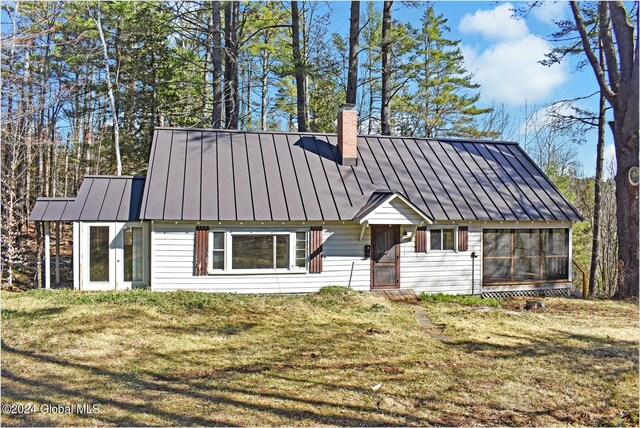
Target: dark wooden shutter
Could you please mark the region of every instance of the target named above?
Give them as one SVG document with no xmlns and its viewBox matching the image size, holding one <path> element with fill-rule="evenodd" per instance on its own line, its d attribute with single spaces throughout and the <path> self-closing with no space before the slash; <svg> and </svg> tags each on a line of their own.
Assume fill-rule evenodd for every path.
<svg viewBox="0 0 640 428">
<path fill-rule="evenodd" d="M 310 228 L 309 241 L 309 273 L 320 273 L 322 272 L 323 230 L 322 226 L 313 226 Z"/>
<path fill-rule="evenodd" d="M 198 276 L 207 275 L 208 271 L 208 242 L 209 226 L 196 226 L 195 237 L 194 269 L 194 276 Z"/>
<path fill-rule="evenodd" d="M 459 226 L 458 229 L 458 251 L 467 251 L 468 249 L 468 226 Z"/>
<path fill-rule="evenodd" d="M 427 244 L 427 237 L 426 228 L 427 227 L 423 226 L 422 227 L 418 227 L 416 231 L 415 244 L 415 252 L 426 252 Z"/>
</svg>

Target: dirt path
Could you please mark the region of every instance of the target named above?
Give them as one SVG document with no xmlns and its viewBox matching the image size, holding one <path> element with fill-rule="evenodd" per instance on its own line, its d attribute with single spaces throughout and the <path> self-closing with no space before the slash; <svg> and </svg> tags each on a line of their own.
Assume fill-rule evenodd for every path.
<svg viewBox="0 0 640 428">
<path fill-rule="evenodd" d="M 413 313 L 419 326 L 429 335 L 441 341 L 449 340 L 447 336 L 443 334 L 444 325 L 440 324 L 435 324 L 429 317 L 426 308 L 416 302 L 408 302 L 395 302 L 407 306 Z"/>
</svg>

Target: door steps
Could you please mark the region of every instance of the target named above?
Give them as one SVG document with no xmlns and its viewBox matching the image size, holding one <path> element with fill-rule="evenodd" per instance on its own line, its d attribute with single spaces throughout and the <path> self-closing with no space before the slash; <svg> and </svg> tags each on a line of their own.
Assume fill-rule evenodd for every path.
<svg viewBox="0 0 640 428">
<path fill-rule="evenodd" d="M 408 302 L 413 301 L 417 301 L 418 297 L 416 293 L 412 290 L 387 289 L 389 290 L 377 290 L 373 291 L 373 293 L 382 297 L 386 298 L 391 301 L 395 301 L 400 302 L 404 301 Z"/>
</svg>

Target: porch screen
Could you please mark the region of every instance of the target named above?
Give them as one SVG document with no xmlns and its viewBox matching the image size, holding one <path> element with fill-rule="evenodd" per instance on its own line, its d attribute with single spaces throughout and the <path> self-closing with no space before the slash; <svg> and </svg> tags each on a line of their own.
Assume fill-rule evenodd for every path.
<svg viewBox="0 0 640 428">
<path fill-rule="evenodd" d="M 568 280 L 569 264 L 569 229 L 484 229 L 483 234 L 483 285 L 491 285 L 510 284 Z"/>
</svg>

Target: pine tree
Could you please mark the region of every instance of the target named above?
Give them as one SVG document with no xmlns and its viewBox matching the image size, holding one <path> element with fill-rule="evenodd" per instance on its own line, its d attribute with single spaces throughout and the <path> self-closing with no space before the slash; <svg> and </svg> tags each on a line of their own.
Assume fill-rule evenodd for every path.
<svg viewBox="0 0 640 428">
<path fill-rule="evenodd" d="M 440 136 L 459 137 L 480 137 L 481 132 L 476 125 L 476 118 L 492 109 L 476 107 L 481 94 L 472 92 L 480 87 L 472 81 L 472 75 L 468 73 L 464 67 L 464 60 L 460 47 L 460 40 L 447 39 L 446 35 L 450 30 L 444 17 L 435 13 L 433 7 L 428 7 L 423 14 L 421 29 L 410 29 L 415 45 L 413 54 L 412 73 L 416 88 L 407 87 L 396 106 L 399 125 L 406 132 L 431 138 Z"/>
</svg>

